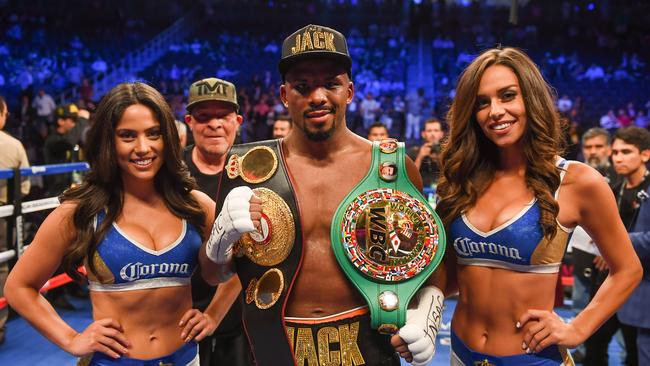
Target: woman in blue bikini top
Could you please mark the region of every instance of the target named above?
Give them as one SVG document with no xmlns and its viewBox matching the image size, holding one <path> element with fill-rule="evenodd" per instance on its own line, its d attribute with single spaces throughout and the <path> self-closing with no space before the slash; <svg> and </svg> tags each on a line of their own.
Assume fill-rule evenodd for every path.
<svg viewBox="0 0 650 366">
<path fill-rule="evenodd" d="M 448 233 L 448 251 L 446 259 L 447 294 L 458 290 L 459 299 L 452 321 L 452 365 L 473 365 L 477 362 L 499 365 L 572 365 L 567 349 L 579 345 L 621 306 L 640 279 L 641 268 L 618 214 L 611 191 L 599 173 L 586 165 L 560 159 L 562 135 L 559 118 L 555 111 L 551 90 L 530 58 L 521 51 L 513 48 L 498 48 L 483 52 L 468 66 L 459 79 L 456 95 L 448 115 L 450 135 L 441 155 L 441 179 L 438 186 L 440 201 L 437 208 Z M 611 270 L 609 277 L 590 305 L 570 323 L 565 323 L 552 311 L 559 267 L 571 230 L 577 225 L 585 227 L 598 245 Z"/>
<path fill-rule="evenodd" d="M 61 197 L 62 204 L 52 212 L 41 226 L 31 245 L 15 266 L 8 279 L 5 293 L 10 304 L 40 332 L 58 346 L 75 356 L 90 357 L 90 365 L 131 365 L 152 364 L 199 365 L 197 342 L 215 329 L 215 324 L 202 313 L 192 308 L 190 277 L 200 260 L 203 276 L 213 283 L 217 281 L 208 274 L 216 268 L 199 248 L 209 235 L 214 219 L 214 201 L 196 189 L 181 159 L 178 137 L 171 111 L 164 99 L 156 90 L 145 84 L 136 82 L 120 84 L 103 97 L 88 133 L 86 154 L 90 170 L 83 184 L 68 190 Z M 61 264 L 71 277 L 80 278 L 77 268 L 84 263 L 87 269 L 94 322 L 79 333 L 67 324 L 37 291 Z"/>
</svg>

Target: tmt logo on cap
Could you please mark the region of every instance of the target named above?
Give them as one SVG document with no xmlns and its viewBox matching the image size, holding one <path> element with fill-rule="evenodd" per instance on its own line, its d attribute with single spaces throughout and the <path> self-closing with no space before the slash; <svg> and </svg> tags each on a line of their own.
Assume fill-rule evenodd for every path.
<svg viewBox="0 0 650 366">
<path fill-rule="evenodd" d="M 219 94 L 225 97 L 227 95 L 226 90 L 228 87 L 228 85 L 222 82 L 218 81 L 211 85 L 209 81 L 205 80 L 204 81 L 200 81 L 195 84 L 195 86 L 197 89 L 197 95 L 200 96 L 215 94 Z"/>
<path fill-rule="evenodd" d="M 219 101 L 231 104 L 238 110 L 239 109 L 235 85 L 227 81 L 216 78 L 206 78 L 193 83 L 190 87 L 187 109 L 188 111 L 198 103 L 206 101 Z"/>
<path fill-rule="evenodd" d="M 341 33 L 331 28 L 317 25 L 308 25 L 293 33 L 284 40 L 282 46 L 282 56 L 279 65 L 280 72 L 283 76 L 291 66 L 296 62 L 304 58 L 329 58 L 341 63 L 349 73 L 351 66 L 351 59 L 349 55 L 346 39 Z"/>
</svg>

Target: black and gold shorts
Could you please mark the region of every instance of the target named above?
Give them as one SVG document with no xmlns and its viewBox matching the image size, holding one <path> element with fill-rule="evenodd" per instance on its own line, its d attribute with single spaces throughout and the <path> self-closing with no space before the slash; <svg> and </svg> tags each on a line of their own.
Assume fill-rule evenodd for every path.
<svg viewBox="0 0 650 366">
<path fill-rule="evenodd" d="M 363 365 L 382 366 L 400 366 L 400 360 L 390 343 L 390 336 L 381 334 L 370 328 L 370 316 L 368 307 L 364 306 L 341 313 L 321 318 L 296 318 L 286 317 L 285 322 L 287 333 L 296 358 L 297 366 L 328 366 L 332 365 L 353 366 Z"/>
</svg>

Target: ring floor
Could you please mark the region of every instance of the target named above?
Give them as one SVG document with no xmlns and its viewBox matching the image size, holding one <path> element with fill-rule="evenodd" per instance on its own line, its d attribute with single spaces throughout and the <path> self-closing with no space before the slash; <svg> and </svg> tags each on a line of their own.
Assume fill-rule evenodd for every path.
<svg viewBox="0 0 650 366">
<path fill-rule="evenodd" d="M 76 366 L 76 358 L 63 351 L 39 334 L 23 318 L 17 317 L 7 322 L 7 337 L 5 343 L 0 346 L 0 365 L 25 366 Z M 442 329 L 437 339 L 436 354 L 428 366 L 436 366 L 449 365 L 450 343 L 449 333 L 451 316 L 456 304 L 455 300 L 447 300 L 444 314 Z M 81 330 L 92 322 L 90 302 L 86 300 L 71 299 L 77 310 L 73 311 L 59 311 L 59 313 L 67 323 L 77 330 Z M 610 366 L 621 366 L 621 348 L 615 340 L 609 345 Z M 571 318 L 571 311 L 565 308 L 555 308 L 556 312 L 565 319 Z M 403 361 L 401 365 L 409 365 Z"/>
</svg>

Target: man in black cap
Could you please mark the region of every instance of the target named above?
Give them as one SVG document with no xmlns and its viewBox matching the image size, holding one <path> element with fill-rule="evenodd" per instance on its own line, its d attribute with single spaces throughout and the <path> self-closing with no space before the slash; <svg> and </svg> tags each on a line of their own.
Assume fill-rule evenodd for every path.
<svg viewBox="0 0 650 366">
<path fill-rule="evenodd" d="M 77 122 L 79 110 L 75 104 L 70 103 L 58 106 L 54 111 L 54 116 L 55 126 L 46 139 L 44 143 L 43 152 L 45 164 L 55 164 L 68 163 L 73 161 L 74 144 L 70 140 L 70 131 L 74 130 Z M 72 173 L 45 175 L 43 178 L 47 196 L 52 197 L 58 196 L 72 184 Z M 73 310 L 74 306 L 69 301 L 66 293 L 70 285 L 48 291 L 47 298 L 53 306 L 63 309 L 69 310 Z M 56 274 L 60 273 L 61 269 L 58 269 Z"/>
<path fill-rule="evenodd" d="M 238 114 L 239 107 L 235 85 L 227 81 L 215 78 L 206 78 L 193 83 L 190 87 L 185 121 L 190 128 L 194 139 L 194 144 L 185 148 L 183 155 L 191 174 L 196 180 L 200 190 L 214 199 L 216 197 L 227 153 L 235 141 L 237 130 L 243 121 L 242 116 Z M 208 320 L 214 333 L 199 342 L 199 358 L 202 366 L 221 365 L 246 366 L 251 364 L 250 349 L 243 330 L 241 319 L 241 306 L 238 300 L 241 290 L 241 286 L 236 275 L 216 288 L 207 284 L 202 277 L 199 270 L 192 277 L 192 286 L 193 306 L 202 311 Z"/>
<path fill-rule="evenodd" d="M 45 164 L 58 164 L 72 161 L 72 154 L 74 146 L 67 137 L 68 132 L 75 128 L 79 110 L 75 104 L 66 104 L 58 106 L 55 110 L 55 127 L 45 140 L 43 151 Z M 70 174 L 57 174 L 44 177 L 49 194 L 57 196 L 70 186 L 71 181 Z"/>
<path fill-rule="evenodd" d="M 419 304 L 409 309 L 405 325 L 398 334 L 384 335 L 371 328 L 368 303 L 346 276 L 335 257 L 330 239 L 333 217 L 340 203 L 364 178 L 371 167 L 372 143 L 349 130 L 346 124 L 346 108 L 354 98 L 354 85 L 351 79 L 352 64 L 344 35 L 333 29 L 316 25 L 308 25 L 284 39 L 279 67 L 283 81 L 280 90 L 282 102 L 288 110 L 294 126 L 292 133 L 282 140 L 233 147 L 226 168 L 229 177 L 223 177 L 217 203 L 220 213 L 206 248 L 207 258 L 223 266 L 223 279 L 235 265 L 245 291 L 244 322 L 258 365 L 326 365 L 400 365 L 396 351 L 409 362 L 419 365 L 427 364 L 433 355 L 435 334 L 438 326 L 431 321 L 440 316 L 442 297 L 427 291 L 418 293 Z M 417 189 L 422 190 L 422 182 L 414 163 L 408 158 L 405 171 Z M 291 218 L 294 225 L 277 225 L 274 216 Z M 261 216 L 253 207 L 262 199 Z M 279 210 L 283 200 L 287 207 L 286 211 Z M 254 152 L 259 159 L 247 159 Z M 281 202 L 266 206 L 268 201 Z"/>
</svg>

